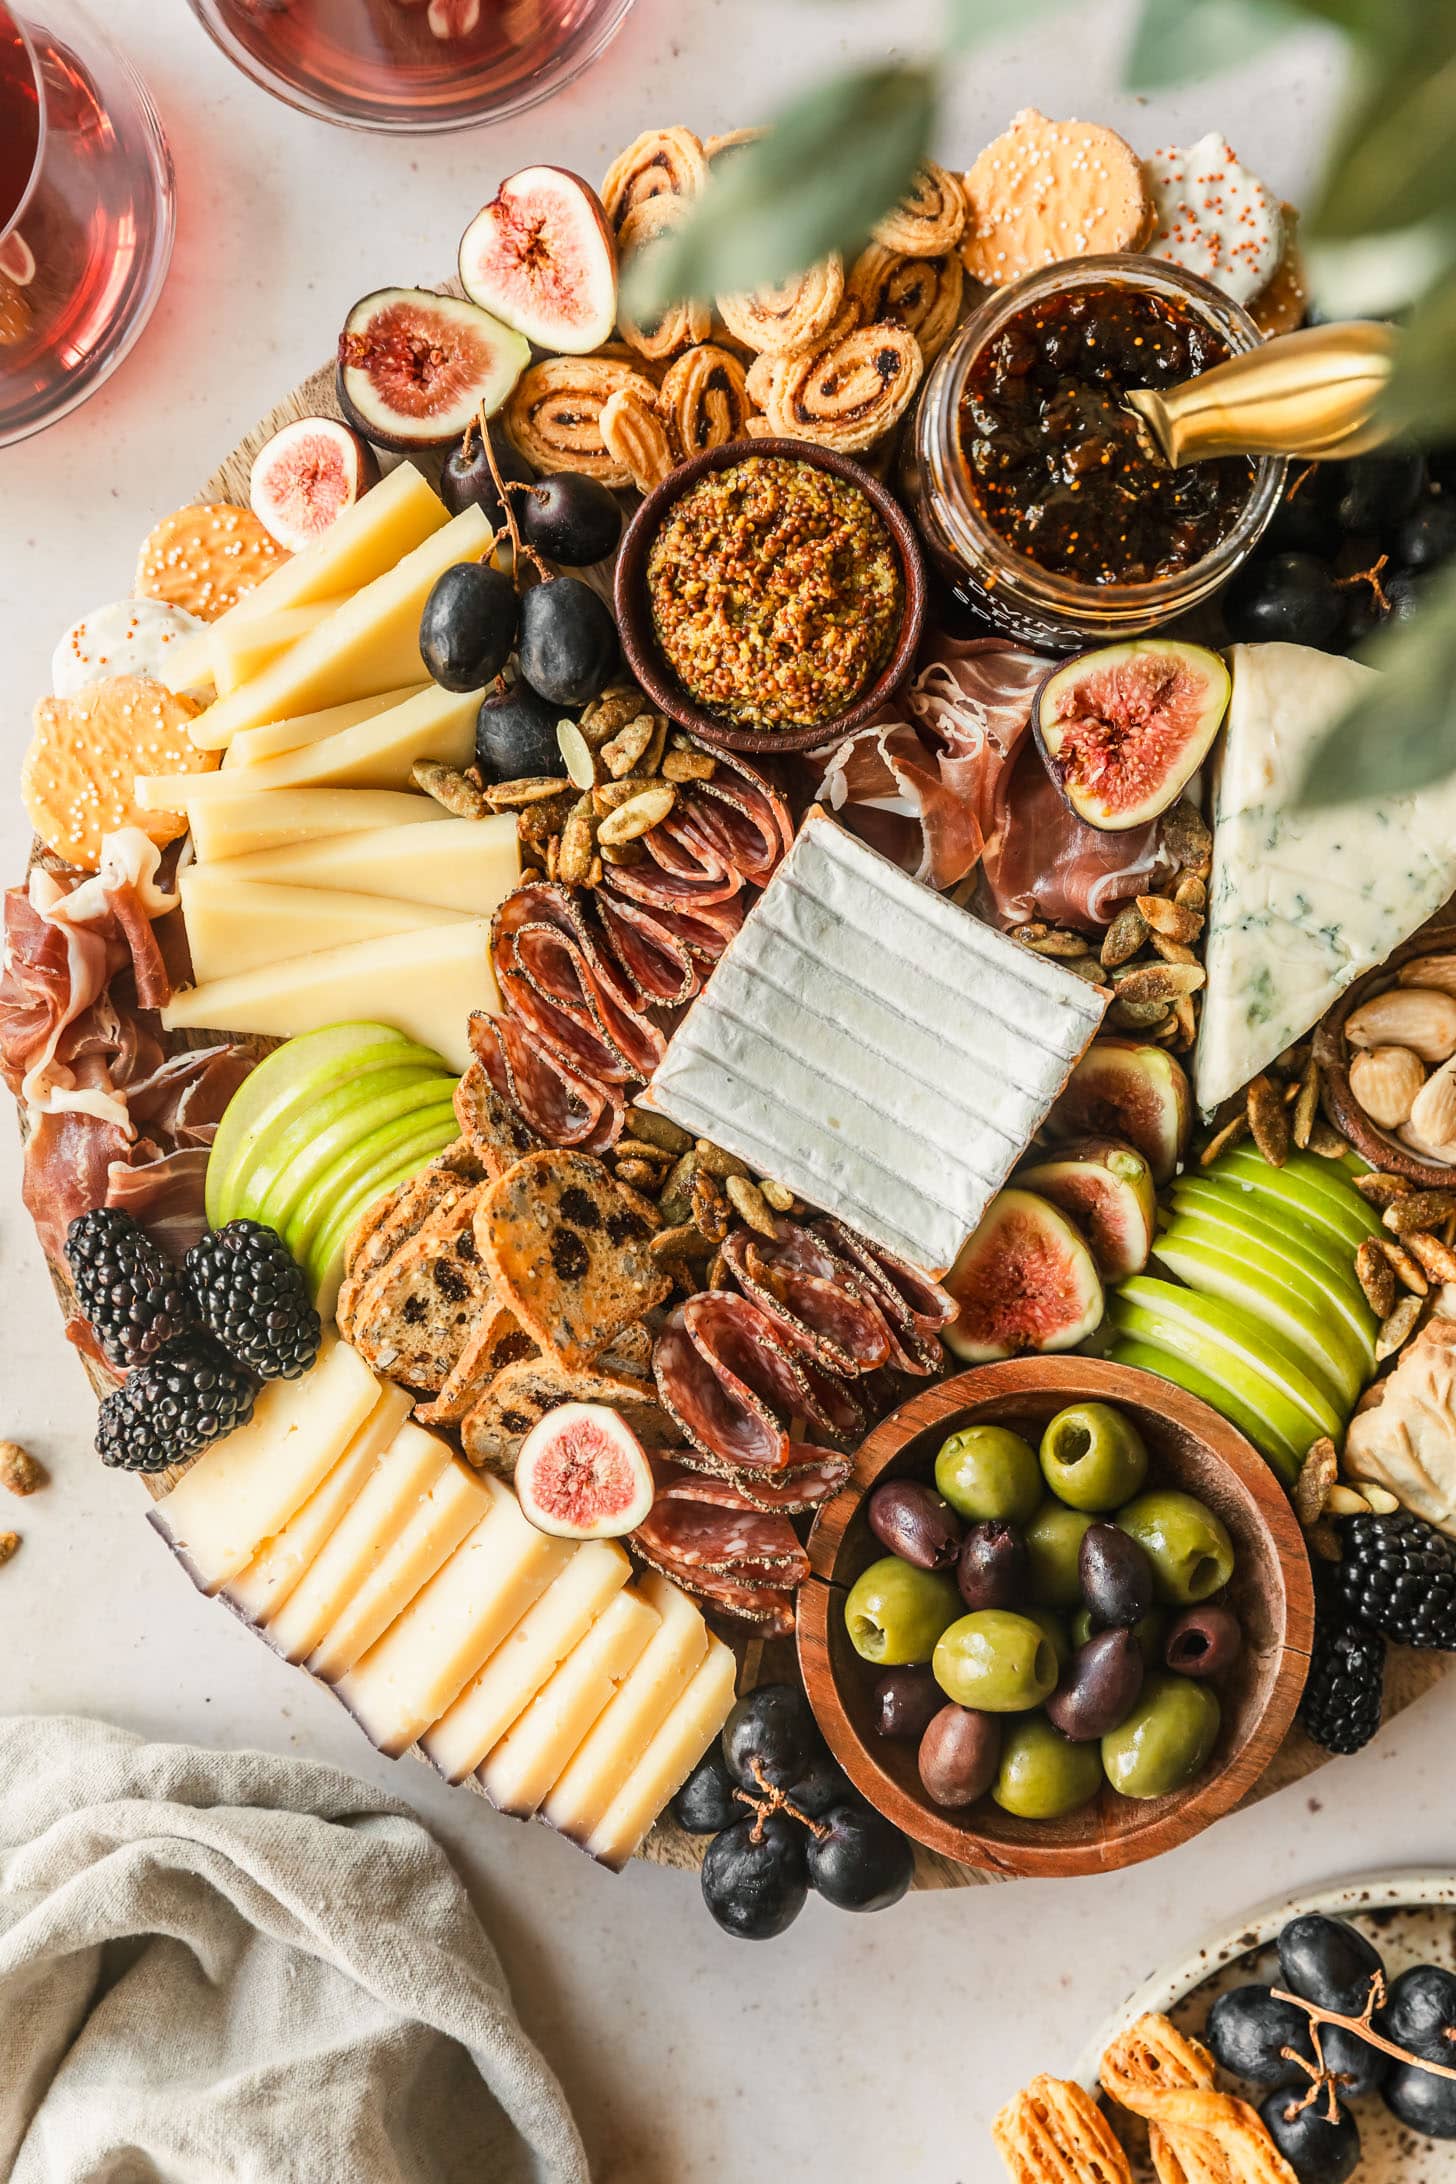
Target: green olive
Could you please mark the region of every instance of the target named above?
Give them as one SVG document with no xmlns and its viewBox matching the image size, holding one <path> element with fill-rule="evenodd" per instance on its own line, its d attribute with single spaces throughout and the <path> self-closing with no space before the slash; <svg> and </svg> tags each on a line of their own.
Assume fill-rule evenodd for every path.
<svg viewBox="0 0 1456 2184">
<path fill-rule="evenodd" d="M 1161 1672 L 1147 1677 L 1137 1704 L 1119 1726 L 1102 1738 L 1101 1756 L 1108 1780 L 1122 1796 L 1138 1799 L 1160 1798 L 1189 1784 L 1207 1763 L 1218 1737 L 1221 1717 L 1218 1699 L 1207 1683 Z"/>
<path fill-rule="evenodd" d="M 845 1600 L 845 1622 L 852 1645 L 863 1658 L 878 1665 L 893 1666 L 929 1661 L 943 1630 L 963 1612 L 963 1603 L 952 1575 L 924 1571 L 892 1555 L 876 1561 L 856 1581 Z"/>
<path fill-rule="evenodd" d="M 1039 1625 L 1026 1616 L 1004 1610 L 982 1610 L 961 1617 L 942 1632 L 935 1648 L 932 1665 L 935 1678 L 950 1699 L 962 1706 L 989 1713 L 1016 1713 L 1039 1706 L 1055 1686 L 1059 1672 L 1055 1647 Z"/>
<path fill-rule="evenodd" d="M 1049 1488 L 1061 1501 L 1078 1510 L 1101 1513 L 1115 1509 L 1140 1491 L 1147 1474 L 1148 1454 L 1139 1431 L 1125 1415 L 1103 1403 L 1089 1402 L 1064 1408 L 1047 1425 L 1040 1444 L 1040 1465 Z"/>
<path fill-rule="evenodd" d="M 1001 1426 L 973 1425 L 950 1435 L 937 1453 L 934 1470 L 936 1489 L 958 1514 L 971 1522 L 998 1519 L 1018 1525 L 1026 1522 L 1038 1505 L 1043 1489 L 1035 1451 L 1021 1436 Z"/>
<path fill-rule="evenodd" d="M 1229 1581 L 1235 1566 L 1235 1550 L 1225 1526 L 1206 1506 L 1185 1492 L 1163 1489 L 1145 1493 L 1119 1510 L 1114 1522 L 1142 1545 L 1152 1564 L 1157 1598 L 1163 1605 L 1189 1606 L 1207 1599 Z"/>
<path fill-rule="evenodd" d="M 1073 1651 L 1073 1641 L 1065 1620 L 1052 1609 L 1027 1605 L 1019 1611 L 1044 1631 L 1056 1654 L 1059 1668 L 1065 1665 Z"/>
<path fill-rule="evenodd" d="M 1080 1601 L 1079 1561 L 1082 1538 L 1094 1520 L 1091 1514 L 1072 1509 L 1054 1498 L 1044 1500 L 1023 1533 L 1027 1550 L 1031 1599 L 1037 1604 L 1059 1609 L 1074 1609 Z"/>
<path fill-rule="evenodd" d="M 1159 1669 L 1164 1665 L 1163 1650 L 1166 1619 L 1160 1611 L 1153 1610 L 1133 1626 L 1133 1636 L 1138 1645 L 1147 1669 Z M 1073 1649 L 1080 1649 L 1101 1627 L 1094 1623 L 1090 1609 L 1083 1606 L 1072 1616 L 1069 1627 Z"/>
<path fill-rule="evenodd" d="M 1027 1820 L 1056 1819 L 1085 1805 L 1097 1795 L 1102 1783 L 1102 1768 L 1096 1743 L 1074 1743 L 1059 1734 L 1044 1713 L 1034 1712 L 1007 1724 L 999 1770 L 990 1794 L 1004 1811 Z"/>
</svg>

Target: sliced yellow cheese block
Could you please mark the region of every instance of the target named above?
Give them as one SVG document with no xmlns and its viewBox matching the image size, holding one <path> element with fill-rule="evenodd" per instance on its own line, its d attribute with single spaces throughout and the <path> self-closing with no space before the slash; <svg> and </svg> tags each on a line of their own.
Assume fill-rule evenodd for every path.
<svg viewBox="0 0 1456 2184">
<path fill-rule="evenodd" d="M 347 890 L 489 915 L 518 883 L 520 867 L 518 835 L 512 814 L 498 814 L 481 819 L 447 818 L 424 834 L 409 826 L 356 831 L 254 852 L 228 861 L 227 869 L 241 879 L 272 882 L 291 887 Z"/>
<path fill-rule="evenodd" d="M 658 1612 L 634 1589 L 619 1592 L 507 1733 L 476 1769 L 476 1778 L 499 1810 L 521 1817 L 533 1814 L 625 1683 L 661 1627 Z"/>
<path fill-rule="evenodd" d="M 264 614 L 253 614 L 226 633 L 220 621 L 207 636 L 197 641 L 202 684 L 211 679 L 217 697 L 230 695 L 319 625 L 343 601 L 329 598 Z"/>
<path fill-rule="evenodd" d="M 735 1700 L 737 1663 L 731 1649 L 717 1639 L 709 1639 L 709 1653 L 618 1792 L 590 1824 L 589 1831 L 581 1840 L 588 1854 L 617 1871 L 626 1864 L 655 1821 L 724 1726 Z"/>
<path fill-rule="evenodd" d="M 346 1343 L 325 1335 L 315 1367 L 297 1381 L 271 1381 L 260 1390 L 250 1422 L 204 1451 L 169 1495 L 150 1510 L 151 1521 L 171 1543 L 201 1590 L 215 1592 L 249 1562 L 262 1542 L 276 1535 L 322 1482 L 376 1406 L 380 1385 L 372 1371 Z"/>
<path fill-rule="evenodd" d="M 489 1500 L 480 1474 L 453 1456 L 386 1547 L 367 1578 L 362 1581 L 332 1621 L 307 1663 L 310 1673 L 335 1683 L 387 1629 L 488 1512 Z"/>
<path fill-rule="evenodd" d="M 473 762 L 480 692 L 452 693 L 431 685 L 386 711 L 337 733 L 248 766 L 217 769 L 205 774 L 138 776 L 135 786 L 136 799 L 144 810 L 191 809 L 200 799 L 192 784 L 203 782 L 210 788 L 208 801 L 249 796 L 264 791 L 318 787 L 404 790 L 411 784 L 413 765 L 428 758 L 457 769 Z"/>
<path fill-rule="evenodd" d="M 283 564 L 214 626 L 219 630 L 235 622 L 319 600 L 345 597 L 373 582 L 450 521 L 447 509 L 421 473 L 410 463 L 401 463 L 338 518 L 321 538 Z"/>
<path fill-rule="evenodd" d="M 510 1488 L 484 1473 L 480 1478 L 494 1505 L 412 1603 L 336 1686 L 337 1693 L 378 1748 L 393 1756 L 408 1748 L 445 1712 L 468 1681 L 565 1566 L 573 1551 L 569 1543 L 538 1532 L 524 1517 Z"/>
<path fill-rule="evenodd" d="M 418 824 L 445 822 L 449 816 L 440 804 L 423 794 L 330 788 L 264 793 L 223 800 L 208 808 L 199 807 L 190 819 L 194 857 L 201 862 L 214 862 L 337 835 L 376 829 L 392 832 Z"/>
<path fill-rule="evenodd" d="M 265 1628 L 270 1642 L 286 1658 L 297 1661 L 312 1653 L 354 1597 L 376 1571 L 451 1462 L 451 1452 L 443 1441 L 406 1421 L 379 1456 L 372 1473 L 320 1553 Z"/>
<path fill-rule="evenodd" d="M 176 994 L 161 1015 L 165 1029 L 201 1028 L 289 1037 L 343 1021 L 380 1021 L 441 1054 L 458 1073 L 469 1064 L 468 1019 L 473 1011 L 498 1008 L 498 995 L 489 953 L 489 920 L 469 919 L 311 953 L 200 985 Z"/>
<path fill-rule="evenodd" d="M 413 1401 L 409 1392 L 387 1384 L 381 1388 L 377 1405 L 322 1483 L 279 1532 L 263 1543 L 246 1566 L 222 1588 L 223 1595 L 240 1614 L 252 1622 L 264 1622 L 282 1605 L 327 1542 L 372 1473 L 379 1458 L 408 1416 Z"/>
<path fill-rule="evenodd" d="M 303 747 L 367 721 L 414 696 L 422 686 L 411 685 L 296 716 L 237 734 L 224 756 L 223 766 L 235 769 Z"/>
<path fill-rule="evenodd" d="M 420 1741 L 425 1755 L 452 1781 L 462 1780 L 506 1733 L 631 1576 L 631 1564 L 615 1541 L 582 1542 L 562 1573 L 512 1631 L 448 1710 Z"/>
<path fill-rule="evenodd" d="M 469 913 L 371 895 L 237 880 L 232 863 L 188 866 L 180 876 L 179 888 L 194 973 L 199 981 L 216 980 L 321 949 L 329 949 L 392 934 L 461 922 Z"/>
<path fill-rule="evenodd" d="M 700 1611 L 685 1593 L 655 1572 L 645 1575 L 637 1588 L 659 1616 L 660 1626 L 627 1681 L 581 1745 L 547 1795 L 542 1808 L 544 1817 L 562 1832 L 581 1841 L 620 1790 L 707 1655 L 709 1634 Z"/>
<path fill-rule="evenodd" d="M 419 647 L 419 621 L 425 600 L 439 576 L 456 562 L 481 560 L 490 550 L 494 534 L 482 511 L 471 505 L 386 572 L 355 594 L 239 690 L 216 701 L 189 725 L 193 740 L 203 749 L 224 749 L 240 730 L 427 679 Z"/>
</svg>

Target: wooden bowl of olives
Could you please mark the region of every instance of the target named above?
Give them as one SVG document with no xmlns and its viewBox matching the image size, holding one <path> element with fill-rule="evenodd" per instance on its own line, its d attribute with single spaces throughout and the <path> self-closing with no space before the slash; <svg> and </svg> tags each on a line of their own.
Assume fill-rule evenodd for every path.
<svg viewBox="0 0 1456 2184">
<path fill-rule="evenodd" d="M 1302 1535 L 1283 1487 L 1251 1444 L 1208 1406 L 1153 1374 L 1098 1359 L 1039 1357 L 981 1366 L 924 1390 L 879 1425 L 860 1447 L 849 1482 L 817 1516 L 808 1544 L 814 1574 L 799 1595 L 797 1642 L 803 1682 L 826 1741 L 860 1792 L 919 1845 L 955 1862 L 1000 1874 L 1048 1877 L 1116 1870 L 1176 1847 L 1235 1806 L 1257 1781 L 1289 1731 L 1306 1676 L 1313 1631 L 1313 1584 Z"/>
</svg>

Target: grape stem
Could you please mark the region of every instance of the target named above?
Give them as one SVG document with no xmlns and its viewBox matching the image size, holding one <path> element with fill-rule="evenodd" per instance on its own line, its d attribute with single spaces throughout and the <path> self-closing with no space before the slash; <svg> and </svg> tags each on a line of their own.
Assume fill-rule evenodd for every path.
<svg viewBox="0 0 1456 2184">
<path fill-rule="evenodd" d="M 1387 1996 L 1384 1974 L 1377 1971 L 1371 1975 L 1370 1992 L 1364 2007 L 1357 2017 L 1328 2010 L 1284 1989 L 1271 1989 L 1272 2000 L 1291 2004 L 1309 2016 L 1313 2063 L 1290 2047 L 1281 2048 L 1281 2056 L 1308 2072 L 1312 2081 L 1307 2092 L 1285 2112 L 1288 2120 L 1310 2106 L 1324 2090 L 1329 2096 L 1325 2119 L 1334 2124 L 1339 2118 L 1337 2086 L 1349 2074 L 1333 2073 L 1325 2062 L 1321 2031 L 1328 2025 L 1346 2031 L 1369 2046 L 1403 2064 L 1456 2081 L 1456 2068 L 1414 2055 L 1375 2030 L 1372 2021 L 1375 2011 L 1384 2006 Z"/>
<path fill-rule="evenodd" d="M 786 1793 L 765 1778 L 760 1760 L 756 1758 L 750 1764 L 760 1795 L 735 1786 L 733 1797 L 753 1810 L 754 1819 L 749 1838 L 757 1845 L 762 1840 L 764 1824 L 775 1812 L 783 1812 L 806 1828 L 818 1840 L 829 1832 L 826 1824 L 816 1821 L 793 1804 Z"/>
<path fill-rule="evenodd" d="M 483 451 L 504 512 L 506 526 L 511 545 L 514 569 L 519 569 L 523 561 L 531 563 L 541 580 L 550 580 L 551 573 L 539 556 L 522 541 L 517 520 L 510 496 L 513 485 L 523 490 L 531 490 L 520 481 L 505 481 L 502 476 L 489 430 L 483 402 L 479 408 L 478 425 Z"/>
</svg>

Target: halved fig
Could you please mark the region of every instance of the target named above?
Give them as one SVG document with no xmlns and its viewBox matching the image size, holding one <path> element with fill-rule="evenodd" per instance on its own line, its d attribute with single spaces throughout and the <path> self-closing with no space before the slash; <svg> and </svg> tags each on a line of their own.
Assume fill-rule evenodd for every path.
<svg viewBox="0 0 1456 2184">
<path fill-rule="evenodd" d="M 1128 1143 L 1094 1137 L 1069 1145 L 1058 1158 L 1039 1163 L 1018 1173 L 1017 1184 L 1044 1197 L 1072 1217 L 1088 1241 L 1104 1283 L 1111 1284 L 1146 1267 L 1156 1228 L 1156 1192 L 1148 1160 Z"/>
<path fill-rule="evenodd" d="M 1086 1136 L 1120 1139 L 1142 1154 L 1148 1163 L 1154 1184 L 1159 1187 L 1171 1179 L 1187 1147 L 1192 1121 L 1192 1096 L 1187 1075 L 1176 1058 L 1160 1046 L 1109 1036 L 1096 1039 L 1078 1062 L 1047 1119 L 1046 1134 L 1057 1144 Z"/>
<path fill-rule="evenodd" d="M 540 165 L 525 168 L 501 183 L 495 197 L 472 219 L 461 240 L 458 263 L 461 282 L 469 298 L 539 346 L 563 354 L 587 354 L 611 337 L 617 310 L 616 246 L 600 200 L 583 178 L 558 167 Z"/>
<path fill-rule="evenodd" d="M 624 1536 L 646 1520 L 656 1493 L 650 1464 L 639 1440 L 617 1410 L 605 1404 L 564 1403 L 543 1416 L 527 1435 L 517 1457 L 514 1484 L 523 1513 L 539 1529 L 559 1538 L 584 1539 Z"/>
<path fill-rule="evenodd" d="M 351 428 L 331 418 L 308 418 L 281 428 L 255 456 L 250 476 L 250 506 L 272 537 L 291 552 L 299 552 L 315 541 L 379 478 L 378 464 L 371 448 Z"/>
<path fill-rule="evenodd" d="M 501 407 L 529 360 L 529 345 L 523 337 L 472 302 L 419 289 L 389 288 L 367 295 L 350 311 L 339 340 L 337 382 L 340 403 L 351 422 L 374 444 L 403 451 L 444 445 L 459 438 L 483 408 L 488 416 Z"/>
<path fill-rule="evenodd" d="M 1021 1188 L 1008 1188 L 995 1198 L 977 1230 L 964 1246 L 944 1284 L 959 1304 L 958 1316 L 942 1332 L 954 1355 L 970 1363 L 1007 1358 L 1021 1353 L 1065 1351 L 1091 1335 L 1102 1321 L 1104 1304 L 1102 1284 L 1088 1243 L 1064 1214 L 1044 1198 Z"/>
<path fill-rule="evenodd" d="M 1100 648 L 1070 659 L 1044 679 L 1033 703 L 1033 727 L 1045 764 L 1073 812 L 1090 826 L 1107 832 L 1143 826 L 1170 808 L 1204 760 L 1224 719 L 1231 687 L 1229 671 L 1218 653 L 1197 645 L 1150 638 Z"/>
</svg>

